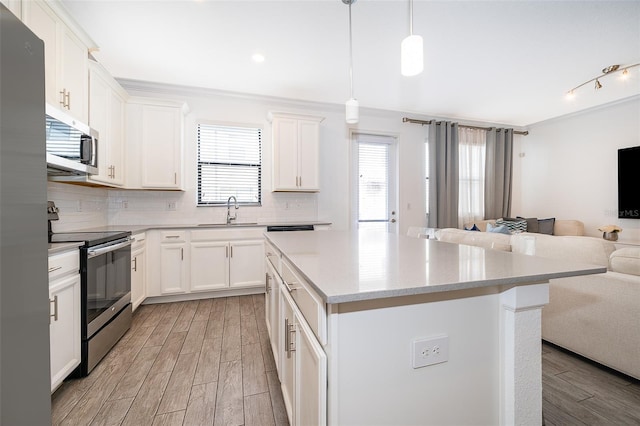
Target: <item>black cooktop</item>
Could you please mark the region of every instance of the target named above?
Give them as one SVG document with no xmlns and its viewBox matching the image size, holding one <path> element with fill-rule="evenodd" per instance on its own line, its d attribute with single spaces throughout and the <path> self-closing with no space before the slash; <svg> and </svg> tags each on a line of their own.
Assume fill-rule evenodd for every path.
<svg viewBox="0 0 640 426">
<path fill-rule="evenodd" d="M 89 247 L 125 238 L 131 235 L 131 231 L 106 231 L 102 232 L 81 232 L 59 233 L 54 233 L 50 235 L 50 242 L 53 243 L 76 242 L 84 242 L 85 246 Z"/>
</svg>

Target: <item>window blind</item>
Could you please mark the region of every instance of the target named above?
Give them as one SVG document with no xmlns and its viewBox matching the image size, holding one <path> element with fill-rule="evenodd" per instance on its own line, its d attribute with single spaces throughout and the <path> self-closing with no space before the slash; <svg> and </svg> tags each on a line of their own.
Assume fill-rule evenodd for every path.
<svg viewBox="0 0 640 426">
<path fill-rule="evenodd" d="M 198 205 L 217 205 L 226 204 L 229 196 L 235 196 L 239 204 L 248 205 L 261 205 L 261 128 L 205 124 L 200 123 L 197 130 L 198 138 Z"/>
<path fill-rule="evenodd" d="M 389 156 L 389 145 L 384 143 L 367 143 L 361 142 L 358 147 L 359 151 L 359 189 L 358 220 L 361 222 L 388 222 L 388 194 L 389 172 L 388 168 Z"/>
</svg>

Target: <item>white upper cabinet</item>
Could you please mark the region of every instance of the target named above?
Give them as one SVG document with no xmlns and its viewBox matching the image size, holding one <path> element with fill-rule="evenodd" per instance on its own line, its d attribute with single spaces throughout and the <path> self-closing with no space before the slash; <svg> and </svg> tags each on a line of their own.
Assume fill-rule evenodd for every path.
<svg viewBox="0 0 640 426">
<path fill-rule="evenodd" d="M 89 180 L 112 186 L 124 186 L 125 178 L 124 147 L 124 134 L 125 128 L 124 117 L 127 94 L 122 88 L 101 65 L 93 61 L 89 61 L 89 99 L 90 103 L 89 116 L 89 125 L 99 133 L 98 144 L 98 164 L 99 174 L 90 176 Z"/>
<path fill-rule="evenodd" d="M 324 118 L 321 117 L 276 113 L 271 114 L 272 120 L 273 165 L 273 191 L 284 191 L 315 192 L 319 191 L 319 158 L 320 124 Z"/>
<path fill-rule="evenodd" d="M 45 42 L 45 79 L 46 101 L 50 104 L 64 110 L 77 119 L 84 123 L 88 123 L 88 55 L 90 50 L 95 48 L 95 44 L 78 28 L 69 24 L 71 20 L 62 9 L 54 3 L 50 3 L 39 0 L 22 1 L 22 19 L 33 32 Z"/>
<path fill-rule="evenodd" d="M 128 146 L 126 188 L 182 190 L 183 172 L 183 128 L 184 116 L 187 111 L 186 104 L 162 100 L 142 98 L 130 98 L 127 107 L 127 145 Z"/>
</svg>

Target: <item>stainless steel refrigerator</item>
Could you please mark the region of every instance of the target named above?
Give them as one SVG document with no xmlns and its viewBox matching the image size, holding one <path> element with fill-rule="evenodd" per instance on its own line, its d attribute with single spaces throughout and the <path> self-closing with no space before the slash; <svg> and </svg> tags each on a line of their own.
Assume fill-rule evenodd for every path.
<svg viewBox="0 0 640 426">
<path fill-rule="evenodd" d="M 4 6 L 0 3 L 0 425 L 51 425 L 47 249 L 47 191 L 45 131 L 44 44 Z"/>
</svg>

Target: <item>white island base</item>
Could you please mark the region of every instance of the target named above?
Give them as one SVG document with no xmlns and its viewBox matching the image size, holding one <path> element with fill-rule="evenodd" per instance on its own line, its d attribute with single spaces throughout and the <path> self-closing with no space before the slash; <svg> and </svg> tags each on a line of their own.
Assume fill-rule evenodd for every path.
<svg viewBox="0 0 640 426">
<path fill-rule="evenodd" d="M 328 384 L 327 397 L 328 425 L 429 425 L 540 425 L 542 421 L 541 392 L 541 348 L 540 327 L 541 309 L 548 301 L 548 284 L 534 284 L 515 287 L 492 287 L 328 305 L 328 341 L 325 347 L 327 354 Z M 415 369 L 412 365 L 413 340 L 443 336 L 448 336 L 448 361 Z"/>
<path fill-rule="evenodd" d="M 266 247 L 269 281 L 266 308 L 271 341 L 288 414 L 292 425 L 326 424 L 343 426 L 362 425 L 540 425 L 542 421 L 541 310 L 549 301 L 548 279 L 602 273 L 605 268 L 429 240 L 380 233 L 324 231 L 309 233 L 268 233 Z"/>
</svg>

